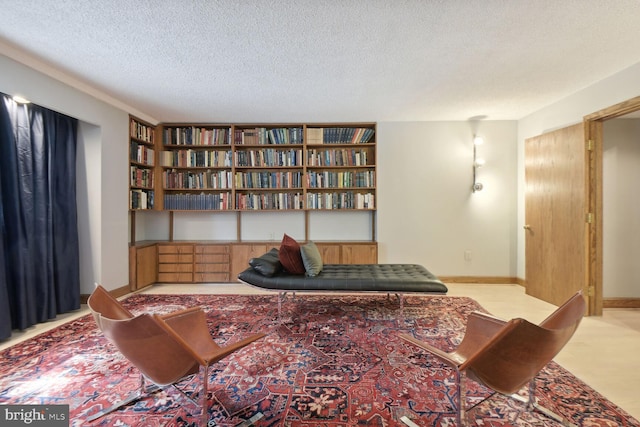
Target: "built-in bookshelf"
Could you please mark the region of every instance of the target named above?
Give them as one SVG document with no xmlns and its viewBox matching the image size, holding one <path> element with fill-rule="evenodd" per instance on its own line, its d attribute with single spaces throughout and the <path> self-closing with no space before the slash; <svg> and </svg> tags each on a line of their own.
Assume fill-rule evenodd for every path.
<svg viewBox="0 0 640 427">
<path fill-rule="evenodd" d="M 131 209 L 150 209 L 170 211 L 276 211 L 363 210 L 376 211 L 376 127 L 374 123 L 319 124 L 163 124 L 154 126 L 131 116 L 131 205 Z"/>
<path fill-rule="evenodd" d="M 129 207 L 132 210 L 149 209 L 154 209 L 155 195 L 155 156 L 156 152 L 155 147 L 155 126 L 134 117 L 130 115 L 130 125 L 129 146 L 130 150 L 129 159 L 130 178 L 129 181 Z"/>
<path fill-rule="evenodd" d="M 306 147 L 306 208 L 310 210 L 352 209 L 363 210 L 374 210 L 376 194 L 376 159 L 375 126 L 318 126 L 308 125 L 306 129 L 307 138 Z"/>
<path fill-rule="evenodd" d="M 252 211 L 261 210 L 304 210 L 304 189 L 303 185 L 304 165 L 303 157 L 304 145 L 304 127 L 300 126 L 246 127 L 234 126 L 234 176 L 235 208 L 240 211 L 248 210 Z"/>
<path fill-rule="evenodd" d="M 245 226 L 257 220 L 262 224 L 262 218 L 292 218 L 293 228 L 303 228 L 305 242 L 313 235 L 320 235 L 316 226 L 326 226 L 328 217 L 341 217 L 370 229 L 370 240 L 358 241 L 326 241 L 317 243 L 326 261 L 336 263 L 377 263 L 376 222 L 376 123 L 284 124 L 195 124 L 171 123 L 154 126 L 131 116 L 130 155 L 130 205 L 131 211 L 130 284 L 133 290 L 157 282 L 234 281 L 240 271 L 247 267 L 249 258 L 260 255 L 272 247 L 277 247 L 273 232 L 267 241 L 248 241 L 244 235 Z M 204 212 L 195 215 L 206 218 L 209 213 L 235 229 L 235 239 L 187 241 L 180 237 L 182 220 L 193 217 L 192 211 Z M 166 212 L 167 237 L 160 241 L 136 243 L 136 216 L 142 221 L 159 220 L 156 213 L 136 213 L 142 209 Z"/>
<path fill-rule="evenodd" d="M 233 156 L 230 126 L 187 125 L 162 125 L 160 129 L 161 141 L 160 166 L 162 170 L 161 178 L 162 210 L 216 210 L 227 211 L 234 208 L 232 195 L 233 183 Z"/>
</svg>

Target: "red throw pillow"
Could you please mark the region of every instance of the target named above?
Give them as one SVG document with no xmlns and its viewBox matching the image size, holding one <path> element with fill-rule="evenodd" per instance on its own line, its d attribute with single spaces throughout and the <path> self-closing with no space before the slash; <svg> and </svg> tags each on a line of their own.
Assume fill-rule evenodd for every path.
<svg viewBox="0 0 640 427">
<path fill-rule="evenodd" d="M 286 234 L 284 234 L 279 251 L 278 257 L 285 270 L 292 274 L 305 274 L 305 269 L 301 254 L 300 246 L 297 241 Z"/>
</svg>

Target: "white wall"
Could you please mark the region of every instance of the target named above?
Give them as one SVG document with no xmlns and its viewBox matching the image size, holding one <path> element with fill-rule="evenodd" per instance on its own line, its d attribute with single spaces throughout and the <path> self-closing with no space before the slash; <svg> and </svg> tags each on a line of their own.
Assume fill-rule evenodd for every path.
<svg viewBox="0 0 640 427">
<path fill-rule="evenodd" d="M 603 297 L 608 298 L 640 297 L 640 264 L 638 260 L 640 256 L 640 193 L 637 188 L 640 181 L 640 119 L 612 119 L 604 122 L 603 133 Z"/>
<path fill-rule="evenodd" d="M 128 200 L 127 196 L 128 180 L 127 158 L 128 114 L 20 63 L 0 54 L 0 91 L 9 95 L 20 94 L 34 103 L 84 121 L 79 127 L 78 163 L 84 161 L 85 169 L 78 171 L 78 178 L 84 181 L 78 183 L 79 229 L 81 256 L 81 293 L 89 294 L 92 290 L 94 282 L 101 282 L 108 290 L 128 285 L 128 261 L 127 222 Z"/>
<path fill-rule="evenodd" d="M 525 278 L 525 243 L 523 230 L 524 220 L 524 142 L 527 138 L 541 134 L 548 131 L 564 127 L 583 121 L 584 116 L 640 95 L 640 63 L 639 63 L 605 79 L 522 119 L 518 123 L 518 195 L 517 236 L 517 274 L 519 278 Z"/>
<path fill-rule="evenodd" d="M 523 225 L 524 221 L 524 139 L 549 130 L 580 122 L 585 115 L 638 95 L 632 88 L 640 88 L 640 63 L 516 122 L 383 122 L 378 125 L 378 223 L 377 235 L 380 246 L 379 262 L 416 262 L 424 265 L 438 275 L 511 276 L 525 278 Z M 127 108 L 116 108 L 117 103 L 107 103 L 35 70 L 7 56 L 0 56 L 0 91 L 10 94 L 19 93 L 40 105 L 82 120 L 79 155 L 86 160 L 84 200 L 78 199 L 85 210 L 79 224 L 83 259 L 81 292 L 89 293 L 94 281 L 102 282 L 109 290 L 128 284 L 128 245 L 127 150 L 128 126 Z M 353 217 L 321 216 L 315 219 L 328 233 L 317 227 L 312 228 L 312 239 L 320 240 L 326 235 L 356 233 L 354 239 L 369 239 L 369 228 L 353 227 Z M 261 221 L 241 224 L 247 240 L 271 237 L 270 232 L 262 236 L 269 227 L 279 234 L 293 224 L 295 237 L 300 238 L 298 219 L 290 221 L 286 215 L 261 216 Z M 481 193 L 471 194 L 471 136 L 477 132 L 487 140 L 479 153 L 488 161 L 479 174 L 485 188 Z M 140 238 L 165 238 L 167 218 L 162 212 L 143 225 L 138 224 L 137 231 Z M 190 226 L 187 214 L 185 223 L 176 222 L 177 230 L 187 236 L 199 233 Z M 226 228 L 206 230 L 213 235 L 225 235 L 235 228 L 235 222 L 225 220 Z M 128 109 L 144 119 L 154 122 L 142 113 Z M 471 252 L 471 261 L 464 260 L 465 251 Z M 5 53 L 8 49 L 0 43 L 0 52 Z"/>
<path fill-rule="evenodd" d="M 419 263 L 439 276 L 489 276 L 514 277 L 516 270 L 515 234 L 516 194 L 516 153 L 517 123 L 513 121 L 482 121 L 478 122 L 383 122 L 378 124 L 378 225 L 379 259 L 380 263 Z M 478 148 L 478 156 L 486 159 L 486 165 L 479 169 L 478 178 L 484 185 L 484 190 L 472 194 L 473 134 L 481 135 L 486 142 Z M 471 259 L 465 261 L 465 251 L 470 251 Z"/>
</svg>

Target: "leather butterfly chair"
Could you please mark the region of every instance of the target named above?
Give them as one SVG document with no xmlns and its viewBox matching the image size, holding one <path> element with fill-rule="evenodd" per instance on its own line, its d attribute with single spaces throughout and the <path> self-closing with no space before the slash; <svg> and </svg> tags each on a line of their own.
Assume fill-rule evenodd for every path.
<svg viewBox="0 0 640 427">
<path fill-rule="evenodd" d="M 509 396 L 527 404 L 527 410 L 536 410 L 566 426 L 574 426 L 568 420 L 539 405 L 535 398 L 535 377 L 561 350 L 574 334 L 585 312 L 586 304 L 580 290 L 537 326 L 521 318 L 516 318 L 507 322 L 486 314 L 474 312 L 468 318 L 466 331 L 462 341 L 455 351 L 448 353 L 442 351 L 407 334 L 401 334 L 400 337 L 429 352 L 454 370 L 457 390 L 457 425 L 467 425 L 465 388 L 465 375 L 494 391 L 487 399 L 498 393 Z M 516 393 L 521 389 L 529 383 L 528 399 Z"/>
<path fill-rule="evenodd" d="M 166 386 L 172 385 L 184 395 L 193 400 L 175 385 L 177 383 L 201 371 L 202 375 L 201 406 L 202 425 L 207 425 L 208 411 L 207 399 L 208 387 L 208 367 L 265 335 L 261 333 L 252 335 L 245 339 L 222 348 L 214 342 L 210 334 L 204 312 L 200 306 L 179 311 L 166 315 L 141 314 L 135 316 L 125 308 L 100 285 L 96 285 L 96 289 L 89 298 L 87 303 L 99 328 L 109 340 L 141 373 L 140 391 L 121 402 L 90 417 L 86 421 L 92 421 L 144 397 L 148 394 Z M 145 378 L 155 384 L 149 389 L 145 389 Z"/>
</svg>

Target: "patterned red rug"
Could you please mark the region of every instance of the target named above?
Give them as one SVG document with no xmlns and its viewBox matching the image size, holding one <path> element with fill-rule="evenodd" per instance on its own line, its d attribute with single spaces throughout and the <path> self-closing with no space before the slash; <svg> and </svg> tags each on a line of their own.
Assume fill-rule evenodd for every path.
<svg viewBox="0 0 640 427">
<path fill-rule="evenodd" d="M 254 424 L 258 426 L 405 426 L 399 419 L 405 415 L 421 426 L 455 426 L 453 405 L 455 394 L 450 370 L 398 338 L 398 332 L 416 330 L 421 338 L 445 350 L 455 347 L 463 335 L 468 312 L 483 309 L 470 298 L 414 296 L 406 297 L 403 316 L 399 316 L 398 300 L 376 295 L 300 296 L 284 302 L 282 323 L 277 322 L 277 301 L 275 295 L 134 295 L 123 302 L 133 312 L 149 311 L 163 313 L 198 305 L 205 307 L 213 336 L 219 344 L 234 342 L 256 331 L 268 331 L 267 337 L 234 354 L 211 369 L 210 392 L 211 418 L 217 426 L 235 426 L 258 413 L 264 416 Z M 103 337 L 90 316 L 83 317 L 1 352 L 0 404 L 70 404 L 71 426 L 195 426 L 198 420 L 198 409 L 176 391 L 163 391 L 91 423 L 86 422 L 87 417 L 134 391 L 139 384 L 137 372 Z M 550 407 L 582 426 L 640 426 L 638 421 L 552 361 L 538 377 L 538 397 L 543 405 Z M 522 413 L 522 404 L 496 396 L 476 408 L 470 415 L 477 426 L 524 426 L 559 425 L 535 413 Z M 487 395 L 487 390 L 469 383 L 469 393 L 478 398 Z"/>
</svg>

